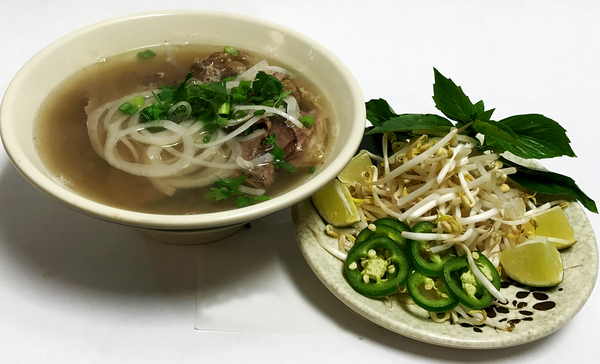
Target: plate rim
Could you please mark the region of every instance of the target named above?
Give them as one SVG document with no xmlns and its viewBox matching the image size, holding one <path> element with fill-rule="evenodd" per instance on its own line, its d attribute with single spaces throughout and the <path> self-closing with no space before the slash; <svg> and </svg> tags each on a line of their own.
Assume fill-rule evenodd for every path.
<svg viewBox="0 0 600 364">
<path fill-rule="evenodd" d="M 535 341 L 556 332 L 575 316 L 583 307 L 591 295 L 598 276 L 598 265 L 599 261 L 597 241 L 591 224 L 585 212 L 580 204 L 576 202 L 570 203 L 577 213 L 585 217 L 584 228 L 589 228 L 590 238 L 585 241 L 591 247 L 587 271 L 592 273 L 588 277 L 583 288 L 574 304 L 561 308 L 561 313 L 556 321 L 545 329 L 538 330 L 533 334 L 528 331 L 520 335 L 516 334 L 512 337 L 501 337 L 497 340 L 472 341 L 441 335 L 430 330 L 410 327 L 406 324 L 392 325 L 391 322 L 398 324 L 397 320 L 388 319 L 370 307 L 370 303 L 361 303 L 360 300 L 368 300 L 374 304 L 378 301 L 368 299 L 353 291 L 349 285 L 345 288 L 339 288 L 334 279 L 327 274 L 320 267 L 320 260 L 342 263 L 326 251 L 313 239 L 304 239 L 302 235 L 308 232 L 301 220 L 301 209 L 306 209 L 309 213 L 318 215 L 309 197 L 292 207 L 292 217 L 297 243 L 304 257 L 311 269 L 323 284 L 343 303 L 358 314 L 380 326 L 403 336 L 427 343 L 446 347 L 466 349 L 490 349 L 505 348 L 524 344 Z M 310 250 L 316 248 L 319 253 L 313 254 Z M 324 230 L 325 224 L 321 221 Z M 575 246 L 583 242 L 579 241 Z"/>
</svg>

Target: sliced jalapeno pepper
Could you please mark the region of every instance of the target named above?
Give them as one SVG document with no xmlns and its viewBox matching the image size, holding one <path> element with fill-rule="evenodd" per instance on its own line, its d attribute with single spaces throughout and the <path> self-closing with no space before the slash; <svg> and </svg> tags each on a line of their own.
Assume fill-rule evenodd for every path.
<svg viewBox="0 0 600 364">
<path fill-rule="evenodd" d="M 411 231 L 411 228 L 405 223 L 395 218 L 388 217 L 384 217 L 373 221 L 373 224 L 378 227 L 378 226 L 383 225 L 389 226 L 401 232 L 404 231 Z"/>
<path fill-rule="evenodd" d="M 384 236 L 389 238 L 395 242 L 404 252 L 407 247 L 406 240 L 402 235 L 400 231 L 388 225 L 382 224 L 377 224 L 375 231 L 366 228 L 361 231 L 356 238 L 355 245 L 363 242 L 375 236 Z"/>
<path fill-rule="evenodd" d="M 379 236 L 374 237 L 352 247 L 348 253 L 345 265 L 345 271 L 348 282 L 357 292 L 367 297 L 374 298 L 383 297 L 392 294 L 397 291 L 399 287 L 404 285 L 409 272 L 409 264 L 407 259 L 402 251 L 393 240 L 387 237 Z"/>
<path fill-rule="evenodd" d="M 458 305 L 458 301 L 448 293 L 448 290 L 443 281 L 440 277 L 429 277 L 415 270 L 413 270 L 409 275 L 407 285 L 408 292 L 413 301 L 418 305 L 428 311 L 433 312 L 445 312 L 450 310 Z"/>
<path fill-rule="evenodd" d="M 470 269 L 466 255 L 449 260 L 445 263 L 442 277 L 451 295 L 461 303 L 470 308 L 476 310 L 480 310 L 490 305 L 494 297 L 479 281 Z M 501 280 L 493 264 L 482 254 L 473 251 L 473 257 L 476 264 L 480 270 L 490 281 L 496 289 L 500 289 Z"/>
<path fill-rule="evenodd" d="M 455 248 L 453 247 L 439 253 L 431 253 L 430 248 L 437 245 L 436 242 L 415 240 L 407 239 L 409 259 L 417 270 L 427 276 L 434 277 L 441 276 L 444 265 L 447 261 L 457 256 Z M 435 227 L 433 223 L 426 221 L 422 221 L 413 226 L 412 232 L 419 233 L 431 233 Z"/>
</svg>

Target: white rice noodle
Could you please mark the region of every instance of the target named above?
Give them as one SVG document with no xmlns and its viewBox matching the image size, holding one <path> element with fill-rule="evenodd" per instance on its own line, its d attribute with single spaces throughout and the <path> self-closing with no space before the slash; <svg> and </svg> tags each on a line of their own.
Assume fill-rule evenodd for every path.
<svg viewBox="0 0 600 364">
<path fill-rule="evenodd" d="M 232 80 L 237 81 L 251 81 L 255 79 L 256 75 L 259 71 L 265 71 L 268 66 L 269 68 L 269 64 L 266 60 L 262 60 L 253 66 L 237 76 Z"/>
<path fill-rule="evenodd" d="M 291 95 L 281 100 L 287 104 L 287 113 L 293 117 L 297 119 L 300 119 L 300 109 L 297 101 L 296 98 Z"/>
<path fill-rule="evenodd" d="M 267 130 L 265 129 L 260 129 L 250 134 L 245 136 L 241 136 L 234 139 L 235 140 L 240 143 L 255 139 L 267 133 Z"/>
<path fill-rule="evenodd" d="M 252 188 L 247 186 L 241 185 L 239 187 L 239 191 L 246 194 L 251 195 L 259 196 L 264 194 L 266 192 L 265 189 Z"/>
<path fill-rule="evenodd" d="M 304 126 L 298 119 L 287 113 L 281 110 L 276 108 L 259 105 L 238 105 L 233 107 L 234 111 L 241 110 L 265 110 L 265 112 L 274 114 L 280 116 L 284 117 L 284 118 L 295 126 L 300 128 L 304 128 Z M 262 118 L 263 116 L 259 116 Z"/>
<path fill-rule="evenodd" d="M 179 62 L 177 60 L 174 56 L 174 54 L 171 47 L 171 44 L 167 43 L 165 43 L 165 47 L 167 59 L 166 60 L 172 64 L 180 71 L 184 72 L 188 72 L 188 69 L 185 67 Z"/>
<path fill-rule="evenodd" d="M 239 86 L 240 82 L 239 80 L 233 80 L 231 81 L 227 81 L 225 85 L 227 93 L 230 94 L 232 89 Z"/>
<path fill-rule="evenodd" d="M 255 115 L 251 114 L 248 114 L 244 116 L 237 119 L 230 120 L 228 121 L 226 126 L 229 127 L 238 125 L 247 121 L 253 117 Z M 265 114 L 264 117 L 265 117 L 269 116 Z"/>
<path fill-rule="evenodd" d="M 115 133 L 109 133 L 104 147 L 104 156 L 108 163 L 117 168 L 129 173 L 140 176 L 151 177 L 165 177 L 176 173 L 184 169 L 190 165 L 195 151 L 193 139 L 186 129 L 170 121 L 164 120 L 146 123 L 142 126 L 136 126 L 121 130 Z M 122 138 L 136 132 L 141 128 L 148 128 L 151 127 L 162 127 L 179 134 L 183 144 L 183 149 L 181 157 L 175 162 L 171 164 L 163 166 L 159 165 L 147 165 L 125 161 L 117 157 L 116 148 L 119 141 Z"/>
<path fill-rule="evenodd" d="M 254 80 L 258 72 L 262 71 L 270 74 L 279 73 L 283 74 L 289 77 L 293 77 L 292 73 L 285 69 L 277 66 L 273 66 L 269 65 L 267 61 L 264 60 L 259 62 L 241 74 L 235 77 L 232 81 L 250 81 Z"/>
<path fill-rule="evenodd" d="M 203 149 L 208 148 L 222 144 L 227 141 L 239 135 L 249 128 L 265 116 L 261 115 L 252 117 L 250 120 L 249 120 L 236 129 L 225 136 L 222 137 L 217 140 L 206 143 L 195 143 L 196 148 Z"/>
</svg>

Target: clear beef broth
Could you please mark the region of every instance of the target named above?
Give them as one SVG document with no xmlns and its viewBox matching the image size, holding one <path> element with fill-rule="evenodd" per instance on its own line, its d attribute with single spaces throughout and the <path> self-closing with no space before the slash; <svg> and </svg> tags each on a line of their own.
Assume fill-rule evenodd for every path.
<svg viewBox="0 0 600 364">
<path fill-rule="evenodd" d="M 89 140 L 86 125 L 87 116 L 84 109 L 90 100 L 98 106 L 142 89 L 150 83 L 160 79 L 159 83 L 168 85 L 182 81 L 193 63 L 206 58 L 213 53 L 222 50 L 222 47 L 191 46 L 169 46 L 168 57 L 166 46 L 152 47 L 157 55 L 149 59 L 138 59 L 135 51 L 112 57 L 81 70 L 60 84 L 45 101 L 39 111 L 34 132 L 34 138 L 40 157 L 48 169 L 62 183 L 73 191 L 85 197 L 103 204 L 134 211 L 158 214 L 193 214 L 222 211 L 236 207 L 234 199 L 216 202 L 207 200 L 204 195 L 210 187 L 178 190 L 173 197 L 166 196 L 154 188 L 147 178 L 132 175 L 112 167 L 94 151 Z M 306 166 L 294 174 L 283 170 L 277 170 L 274 181 L 265 194 L 274 197 L 292 188 L 303 180 L 310 171 Z M 326 122 L 334 135 L 333 117 L 330 106 L 317 88 L 292 69 L 294 73 L 294 84 L 318 96 L 319 120 Z M 333 137 L 327 137 L 327 144 L 333 144 Z M 269 63 L 287 67 L 269 59 Z M 254 55 L 257 61 L 265 58 Z M 175 62 L 169 61 L 170 56 Z"/>
</svg>

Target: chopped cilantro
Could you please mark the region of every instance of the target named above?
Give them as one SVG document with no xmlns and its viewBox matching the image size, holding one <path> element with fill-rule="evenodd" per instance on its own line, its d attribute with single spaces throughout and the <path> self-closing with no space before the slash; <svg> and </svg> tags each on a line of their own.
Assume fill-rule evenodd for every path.
<svg viewBox="0 0 600 364">
<path fill-rule="evenodd" d="M 203 142 L 205 143 L 209 143 L 211 140 L 211 135 L 207 135 L 203 137 Z"/>
<path fill-rule="evenodd" d="M 299 170 L 284 160 L 285 151 L 284 153 L 283 149 L 276 144 L 276 134 L 270 134 L 263 142 L 263 144 L 268 145 L 274 145 L 270 152 L 274 159 L 274 165 L 276 169 L 284 168 L 290 172 L 294 173 Z"/>
<path fill-rule="evenodd" d="M 309 169 L 309 173 L 311 173 L 311 174 L 315 172 L 316 168 L 315 166 L 311 166 Z"/>
<path fill-rule="evenodd" d="M 236 198 L 236 202 L 237 206 L 241 208 L 244 207 L 250 206 L 256 203 L 256 202 L 269 200 L 271 198 L 268 196 L 262 196 L 247 195 Z"/>
<path fill-rule="evenodd" d="M 206 193 L 204 197 L 210 200 L 217 201 L 224 200 L 232 196 L 237 196 L 236 201 L 237 206 L 241 208 L 255 204 L 256 202 L 270 200 L 270 196 L 262 196 L 246 195 L 238 190 L 240 186 L 248 177 L 243 175 L 241 175 L 236 178 L 226 178 L 215 182 L 215 187 L 211 188 L 209 192 Z"/>
<path fill-rule="evenodd" d="M 254 95 L 250 100 L 253 104 L 274 107 L 280 107 L 283 103 L 282 99 L 290 95 L 292 91 L 283 91 L 284 86 L 275 76 L 267 74 L 263 71 L 259 71 L 257 74 L 255 79 L 252 83 L 252 88 Z"/>
<path fill-rule="evenodd" d="M 242 195 L 243 193 L 239 191 L 239 187 L 247 178 L 247 176 L 241 175 L 235 178 L 225 178 L 219 180 L 214 183 L 215 187 L 211 188 L 210 191 L 205 194 L 205 198 L 210 199 L 216 201 L 223 200 L 235 195 Z"/>
<path fill-rule="evenodd" d="M 255 112 L 254 110 L 254 115 L 256 116 L 263 115 L 265 114 L 265 110 L 256 110 Z"/>
<path fill-rule="evenodd" d="M 276 134 L 271 134 L 265 138 L 263 142 L 263 144 L 267 145 L 271 145 L 275 144 L 276 140 Z"/>
</svg>

